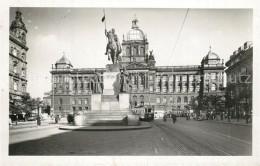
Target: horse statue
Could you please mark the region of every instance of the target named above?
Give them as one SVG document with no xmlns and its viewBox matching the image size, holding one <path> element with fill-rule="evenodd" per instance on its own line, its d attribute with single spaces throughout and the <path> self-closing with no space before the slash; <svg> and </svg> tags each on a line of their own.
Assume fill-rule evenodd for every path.
<svg viewBox="0 0 260 166">
<path fill-rule="evenodd" d="M 115 31 L 113 27 L 108 33 L 106 29 L 105 32 L 105 34 L 108 39 L 108 43 L 106 49 L 106 53 L 104 54 L 108 55 L 108 59 L 109 61 L 111 56 L 112 62 L 113 64 L 117 64 L 118 63 L 119 55 L 122 51 L 120 43 L 119 43 L 117 35 L 116 36 Z"/>
</svg>

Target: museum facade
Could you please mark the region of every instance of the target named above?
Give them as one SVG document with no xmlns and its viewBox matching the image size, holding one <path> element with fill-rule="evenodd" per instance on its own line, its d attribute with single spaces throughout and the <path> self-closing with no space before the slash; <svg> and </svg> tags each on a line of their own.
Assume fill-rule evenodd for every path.
<svg viewBox="0 0 260 166">
<path fill-rule="evenodd" d="M 149 43 L 147 37 L 139 27 L 137 18 L 132 19 L 132 29 L 123 37 L 122 44 L 122 52 L 118 64 L 122 70 L 124 66 L 129 73 L 129 77 L 132 86 L 130 94 L 130 101 L 131 107 L 142 106 L 152 106 L 157 110 L 167 110 L 182 111 L 186 110 L 189 102 L 191 100 L 201 93 L 206 94 L 224 95 L 223 84 L 224 86 L 224 62 L 219 56 L 211 51 L 211 50 L 202 58 L 201 65 L 175 66 L 156 66 L 156 55 L 153 54 L 153 51 L 148 50 Z M 64 55 L 52 67 L 50 72 L 52 75 L 52 90 L 45 95 L 44 99 L 51 101 L 51 106 L 54 110 L 54 114 L 65 114 L 80 111 L 91 111 L 91 94 L 96 93 L 103 93 L 103 73 L 107 70 L 104 68 L 74 68 L 70 61 Z"/>
</svg>

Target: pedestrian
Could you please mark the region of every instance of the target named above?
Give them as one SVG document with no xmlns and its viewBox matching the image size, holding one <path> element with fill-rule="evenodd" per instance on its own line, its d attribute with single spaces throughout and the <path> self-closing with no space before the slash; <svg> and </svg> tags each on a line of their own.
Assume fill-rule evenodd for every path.
<svg viewBox="0 0 260 166">
<path fill-rule="evenodd" d="M 18 125 L 18 115 L 16 115 L 16 125 Z"/>
<path fill-rule="evenodd" d="M 174 114 L 172 114 L 172 119 L 174 124 L 177 120 L 177 116 Z"/>
<path fill-rule="evenodd" d="M 58 114 L 56 117 L 55 115 L 55 123 L 58 123 L 59 119 L 59 118 Z"/>
<path fill-rule="evenodd" d="M 167 119 L 167 117 L 166 112 L 165 114 L 164 112 L 163 119 L 165 123 Z"/>
<path fill-rule="evenodd" d="M 239 122 L 240 116 L 239 110 L 237 113 L 237 122 Z"/>
<path fill-rule="evenodd" d="M 37 117 L 37 126 L 41 126 L 41 122 L 39 114 Z"/>
<path fill-rule="evenodd" d="M 10 128 L 13 128 L 12 123 L 12 121 L 10 117 L 9 120 L 9 124 Z"/>
</svg>

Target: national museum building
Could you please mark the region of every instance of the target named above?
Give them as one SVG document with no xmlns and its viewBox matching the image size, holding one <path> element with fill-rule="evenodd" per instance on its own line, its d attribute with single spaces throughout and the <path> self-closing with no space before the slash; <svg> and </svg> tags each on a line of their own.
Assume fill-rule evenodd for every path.
<svg viewBox="0 0 260 166">
<path fill-rule="evenodd" d="M 200 94 L 198 93 L 209 94 L 224 95 L 223 89 L 224 63 L 216 53 L 209 51 L 206 56 L 202 57 L 201 65 L 179 66 L 156 66 L 156 56 L 153 52 L 148 50 L 149 43 L 147 37 L 139 27 L 138 25 L 138 21 L 135 17 L 132 21 L 132 29 L 123 37 L 122 46 L 122 52 L 118 63 L 121 69 L 124 67 L 128 70 L 132 86 L 130 94 L 130 99 L 131 107 L 140 106 L 152 106 L 157 110 L 168 110 L 183 111 L 187 109 L 188 102 Z M 104 68 L 74 68 L 70 61 L 64 56 L 56 62 L 51 71 L 53 81 L 52 90 L 44 99 L 47 99 L 54 102 L 54 114 L 62 114 L 80 111 L 91 111 L 91 94 L 96 93 L 103 93 L 103 78 L 102 74 L 107 70 Z"/>
</svg>

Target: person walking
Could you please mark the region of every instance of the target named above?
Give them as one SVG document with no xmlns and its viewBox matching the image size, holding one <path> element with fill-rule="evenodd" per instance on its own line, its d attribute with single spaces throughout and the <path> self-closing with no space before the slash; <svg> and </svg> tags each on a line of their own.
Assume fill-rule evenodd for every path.
<svg viewBox="0 0 260 166">
<path fill-rule="evenodd" d="M 237 115 L 237 122 L 239 122 L 240 118 L 240 112 L 238 110 Z"/>
<path fill-rule="evenodd" d="M 177 116 L 174 114 L 172 114 L 172 119 L 174 124 L 177 120 Z"/>
</svg>

